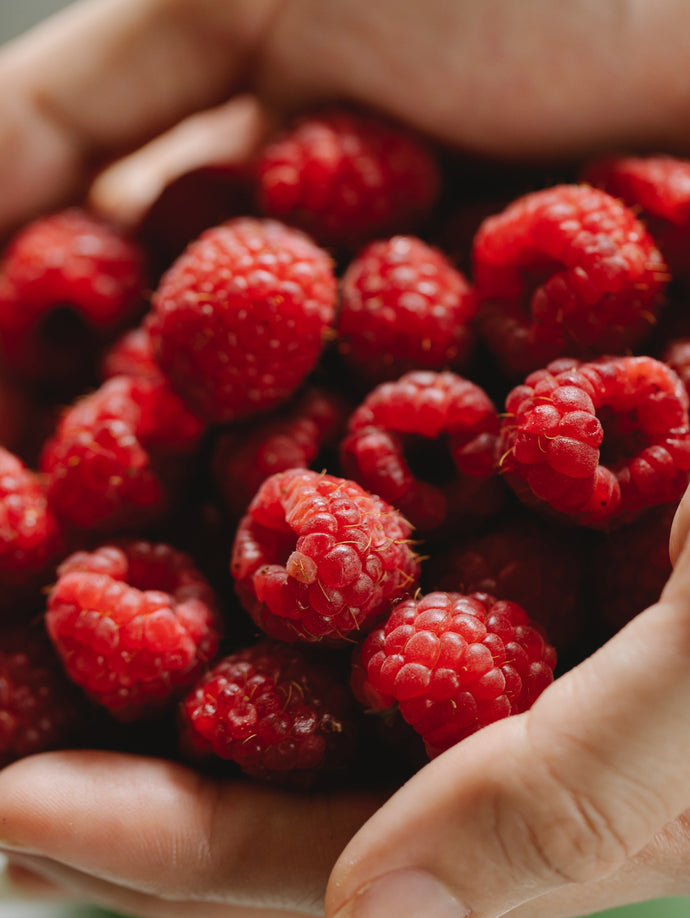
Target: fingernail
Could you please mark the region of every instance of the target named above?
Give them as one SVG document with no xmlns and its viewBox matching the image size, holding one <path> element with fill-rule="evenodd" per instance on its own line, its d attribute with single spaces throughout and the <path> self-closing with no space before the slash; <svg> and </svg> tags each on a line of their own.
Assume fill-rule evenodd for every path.
<svg viewBox="0 0 690 918">
<path fill-rule="evenodd" d="M 335 918 L 425 918 L 470 918 L 471 912 L 465 907 L 435 878 L 429 873 L 414 869 L 403 869 L 384 875 L 361 888 L 337 913 Z"/>
</svg>

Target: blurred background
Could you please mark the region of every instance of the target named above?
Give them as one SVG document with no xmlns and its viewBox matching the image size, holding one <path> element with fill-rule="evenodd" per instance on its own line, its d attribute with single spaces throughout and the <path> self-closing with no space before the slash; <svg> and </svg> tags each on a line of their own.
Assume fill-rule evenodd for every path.
<svg viewBox="0 0 690 918">
<path fill-rule="evenodd" d="M 2 862 L 0 859 L 0 918 L 111 918 L 112 913 L 87 907 L 80 907 L 19 897 L 2 878 Z M 0 44 L 8 41 L 75 0 L 0 0 Z M 621 908 L 600 914 L 599 918 L 690 918 L 690 898 L 666 900 Z"/>
</svg>

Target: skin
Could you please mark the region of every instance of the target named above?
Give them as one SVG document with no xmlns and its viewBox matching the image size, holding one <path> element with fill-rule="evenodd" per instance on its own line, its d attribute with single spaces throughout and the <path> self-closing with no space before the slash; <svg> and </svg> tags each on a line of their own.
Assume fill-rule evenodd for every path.
<svg viewBox="0 0 690 918">
<path fill-rule="evenodd" d="M 287 918 L 324 913 L 331 918 L 349 902 L 365 918 L 376 896 L 371 881 L 407 868 L 436 877 L 473 918 L 564 918 L 654 896 L 690 894 L 690 677 L 686 659 L 690 636 L 690 500 L 686 496 L 677 515 L 670 548 L 675 569 L 661 598 L 586 662 L 554 683 L 529 713 L 492 725 L 429 764 L 391 796 L 358 793 L 302 797 L 247 783 L 217 783 L 169 762 L 100 752 L 54 752 L 19 761 L 0 772 L 0 835 L 17 884 L 30 882 L 133 915 L 212 918 Z M 220 156 L 242 162 L 271 126 L 292 110 L 319 99 L 348 99 L 385 111 L 442 141 L 473 154 L 512 159 L 575 158 L 617 146 L 686 151 L 690 142 L 690 83 L 684 78 L 690 45 L 690 10 L 684 0 L 573 0 L 565 5 L 546 0 L 425 0 L 378 0 L 85 0 L 0 51 L 0 234 L 40 211 L 87 194 L 93 206 L 124 225 L 134 224 L 170 177 Z"/>
</svg>

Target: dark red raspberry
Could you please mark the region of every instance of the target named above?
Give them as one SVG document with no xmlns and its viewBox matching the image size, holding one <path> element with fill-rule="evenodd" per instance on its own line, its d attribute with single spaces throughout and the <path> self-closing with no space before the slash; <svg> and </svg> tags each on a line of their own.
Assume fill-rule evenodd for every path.
<svg viewBox="0 0 690 918">
<path fill-rule="evenodd" d="M 347 435 L 341 445 L 341 461 L 346 474 L 402 511 L 415 528 L 427 533 L 467 524 L 495 513 L 502 505 L 503 487 L 496 474 L 494 460 L 499 421 L 495 407 L 483 390 L 473 383 L 450 372 L 414 371 L 393 382 L 383 383 L 374 389 L 350 418 Z"/>
<path fill-rule="evenodd" d="M 411 528 L 402 515 L 377 496 L 369 494 L 352 481 L 297 468 L 271 476 L 259 489 L 236 533 L 231 565 L 240 599 L 252 618 L 270 637 L 288 641 L 296 640 L 341 642 L 374 626 L 391 605 L 414 590 L 419 573 L 419 561 L 410 542 Z"/>
<path fill-rule="evenodd" d="M 103 379 L 124 375 L 140 378 L 152 378 L 157 379 L 162 376 L 162 370 L 155 359 L 149 333 L 144 324 L 128 331 L 115 342 L 113 346 L 106 351 L 101 366 L 101 375 Z"/>
<path fill-rule="evenodd" d="M 499 444 L 500 468 L 520 498 L 531 506 L 550 507 L 584 525 L 599 527 L 626 522 L 653 505 L 680 500 L 687 484 L 690 467 L 690 429 L 688 425 L 688 396 L 678 376 L 662 362 L 644 356 L 602 358 L 587 364 L 565 357 L 534 373 L 508 395 Z"/>
<path fill-rule="evenodd" d="M 637 520 L 610 533 L 605 534 L 593 553 L 593 599 L 596 603 L 602 620 L 610 630 L 617 631 L 636 615 L 657 602 L 672 570 L 669 552 L 670 531 L 677 507 L 675 503 L 656 508 L 644 514 Z"/>
<path fill-rule="evenodd" d="M 58 567 L 58 579 L 50 594 L 46 616 L 46 627 L 71 679 L 122 722 L 140 718 L 168 704 L 171 699 L 192 686 L 219 650 L 220 622 L 212 589 L 187 555 L 167 545 L 138 541 L 103 546 L 91 553 L 81 551 L 70 556 Z"/>
<path fill-rule="evenodd" d="M 314 387 L 308 389 L 292 404 L 270 416 L 230 428 L 219 436 L 214 451 L 212 463 L 215 481 L 226 506 L 237 519 L 245 514 L 249 503 L 261 485 L 270 475 L 292 468 L 310 468 L 325 446 L 335 446 L 342 434 L 349 411 L 343 398 L 326 390 Z"/>
<path fill-rule="evenodd" d="M 429 756 L 433 757 L 484 726 L 502 718 L 525 711 L 552 681 L 556 660 L 555 652 L 519 605 L 481 593 L 470 594 L 435 592 L 416 600 L 406 600 L 396 605 L 384 626 L 377 629 L 366 638 L 361 650 L 362 671 L 353 671 L 353 687 L 358 697 L 371 707 L 382 710 L 397 703 L 402 715 L 423 737 Z"/>
<path fill-rule="evenodd" d="M 44 446 L 41 458 L 41 469 L 48 477 L 48 493 L 51 506 L 63 520 L 73 526 L 102 531 L 112 531 L 157 520 L 167 507 L 173 482 L 178 478 L 185 458 L 194 450 L 203 431 L 202 423 L 191 414 L 163 377 L 152 379 L 117 376 L 107 381 L 95 392 L 81 399 L 65 412 L 54 435 Z"/>
<path fill-rule="evenodd" d="M 376 237 L 409 230 L 429 216 L 440 192 L 440 172 L 434 156 L 424 142 L 400 126 L 387 123 L 377 116 L 338 110 L 328 110 L 304 115 L 266 145 L 258 159 L 259 206 L 263 213 L 301 227 L 325 245 L 357 246 Z"/>
<path fill-rule="evenodd" d="M 352 701 L 344 686 L 338 683 L 327 667 L 309 663 L 295 647 L 274 642 L 264 641 L 224 658 L 207 674 L 185 699 L 182 711 L 182 747 L 197 755 L 211 753 L 236 762 L 247 775 L 265 780 L 310 785 L 321 772 L 347 766 L 354 747 L 354 718 Z"/>
<path fill-rule="evenodd" d="M 16 456 L 0 447 L 0 582 L 2 586 L 0 593 L 0 606 L 4 609 L 15 602 L 24 593 L 25 589 L 40 586 L 49 576 L 50 567 L 63 547 L 61 528 L 48 504 L 44 487 L 38 477 L 26 468 Z"/>
<path fill-rule="evenodd" d="M 168 270 L 155 294 L 148 326 L 157 359 L 174 386 L 193 409 L 210 421 L 229 421 L 244 418 L 285 401 L 316 365 L 335 314 L 336 283 L 330 256 L 300 232 L 276 222 L 241 218 L 205 231 Z"/>
<path fill-rule="evenodd" d="M 96 342 L 108 337 L 140 308 L 145 284 L 142 255 L 138 247 L 113 229 L 79 209 L 70 209 L 37 220 L 20 231 L 9 245 L 0 268 L 0 350 L 4 364 L 13 370 L 38 381 L 60 379 L 73 373 L 75 364 L 80 367 L 94 347 L 86 348 L 83 327 L 81 335 L 74 320 L 59 332 L 59 317 L 72 313 L 92 333 Z"/>
<path fill-rule="evenodd" d="M 476 311 L 476 302 L 472 289 L 463 275 L 452 266 L 442 252 L 411 236 L 397 236 L 371 243 L 350 264 L 343 278 L 341 288 L 341 305 L 338 322 L 338 346 L 347 363 L 368 380 L 376 382 L 395 378 L 414 369 L 426 368 L 430 369 L 461 368 L 467 361 L 474 339 L 470 324 Z"/>
<path fill-rule="evenodd" d="M 68 745 L 81 725 L 86 722 L 87 704 L 75 687 L 65 676 L 60 661 L 43 630 L 32 626 L 16 627 L 0 629 L 0 768 L 25 756 Z"/>
<path fill-rule="evenodd" d="M 586 625 L 581 606 L 583 571 L 582 548 L 569 530 L 549 524 L 532 514 L 522 513 L 491 523 L 486 532 L 456 540 L 437 551 L 423 564 L 422 585 L 425 591 L 439 590 L 466 594 L 477 592 L 487 593 L 498 599 L 510 600 L 523 607 L 530 617 L 543 627 L 562 657 L 563 652 L 574 648 Z"/>
<path fill-rule="evenodd" d="M 562 185 L 522 196 L 500 214 L 483 221 L 475 238 L 473 256 L 477 296 L 480 302 L 478 321 L 483 337 L 508 376 L 521 376 L 564 354 L 581 358 L 620 353 L 639 343 L 650 331 L 660 308 L 669 272 L 649 233 L 631 210 L 605 192 L 583 185 Z"/>
<path fill-rule="evenodd" d="M 637 212 L 662 252 L 674 275 L 688 276 L 688 259 L 690 255 L 690 160 L 677 158 L 669 155 L 656 155 L 639 157 L 614 155 L 603 157 L 589 163 L 583 171 L 583 179 L 615 196 Z"/>
</svg>

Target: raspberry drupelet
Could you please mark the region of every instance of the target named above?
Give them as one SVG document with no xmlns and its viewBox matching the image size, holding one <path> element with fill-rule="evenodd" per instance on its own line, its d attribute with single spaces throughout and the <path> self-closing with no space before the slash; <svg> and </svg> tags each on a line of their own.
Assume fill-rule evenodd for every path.
<svg viewBox="0 0 690 918">
<path fill-rule="evenodd" d="M 499 422 L 494 404 L 479 386 L 451 372 L 413 371 L 395 381 L 382 383 L 371 391 L 349 420 L 348 433 L 341 445 L 341 460 L 345 474 L 399 509 L 425 535 L 473 524 L 497 512 L 503 501 L 503 485 L 496 474 L 494 459 Z"/>
<path fill-rule="evenodd" d="M 310 662 L 293 646 L 265 640 L 224 658 L 196 685 L 184 701 L 181 713 L 181 747 L 192 755 L 214 754 L 237 763 L 247 775 L 264 780 L 308 787 L 324 772 L 346 768 L 354 750 L 356 731 L 352 699 L 346 689 L 331 673 L 328 667 Z"/>
<path fill-rule="evenodd" d="M 5 366 L 34 381 L 61 381 L 63 376 L 73 374 L 75 366 L 83 366 L 85 357 L 94 350 L 85 346 L 84 334 L 77 334 L 75 324 L 69 337 L 65 333 L 56 337 L 56 329 L 45 324 L 62 314 L 72 313 L 97 343 L 105 340 L 141 309 L 145 285 L 143 254 L 139 247 L 112 228 L 82 210 L 73 208 L 38 219 L 25 227 L 10 242 L 0 266 L 0 351 Z"/>
<path fill-rule="evenodd" d="M 442 252 L 411 236 L 395 236 L 369 244 L 348 266 L 341 283 L 341 304 L 337 326 L 339 350 L 348 365 L 367 380 L 377 383 L 416 369 L 460 369 L 467 363 L 474 341 L 474 334 L 471 323 L 476 311 L 476 299 L 467 278 L 454 268 Z"/>
<path fill-rule="evenodd" d="M 310 468 L 325 447 L 335 447 L 342 436 L 350 406 L 340 394 L 316 387 L 310 387 L 291 403 L 271 415 L 229 428 L 220 434 L 216 442 L 212 459 L 214 478 L 225 505 L 236 519 L 245 514 L 248 504 L 263 482 L 271 475 L 292 468 Z"/>
<path fill-rule="evenodd" d="M 65 675 L 60 660 L 42 628 L 31 625 L 6 627 L 0 628 L 0 768 L 22 757 L 56 748 L 63 748 L 71 742 L 81 726 L 86 723 L 88 706 L 82 694 Z"/>
<path fill-rule="evenodd" d="M 50 577 L 50 568 L 63 548 L 63 538 L 62 527 L 48 504 L 45 489 L 39 477 L 32 472 L 13 454 L 0 447 L 0 585 L 0 608 L 4 611 L 18 600 L 28 590 L 40 588 Z"/>
<path fill-rule="evenodd" d="M 483 221 L 476 235 L 473 250 L 474 274 L 479 307 L 478 329 L 506 375 L 519 378 L 564 354 L 586 359 L 605 354 L 622 353 L 641 342 L 649 333 L 661 308 L 669 271 L 650 234 L 630 209 L 603 191 L 583 185 L 560 185 L 520 197 L 501 213 Z"/>
<path fill-rule="evenodd" d="M 368 493 L 355 482 L 307 470 L 293 469 L 269 477 L 259 489 L 237 531 L 230 565 L 240 599 L 256 623 L 270 637 L 290 642 L 298 640 L 343 643 L 374 627 L 394 602 L 414 591 L 419 574 L 419 561 L 411 544 L 412 527 L 400 513 L 377 496 Z"/>
<path fill-rule="evenodd" d="M 690 255 L 690 160 L 668 155 L 630 156 L 613 155 L 599 158 L 586 164 L 582 174 L 583 179 L 620 199 L 638 213 L 663 254 L 674 276 L 682 276 L 687 280 L 689 275 L 688 262 Z"/>
<path fill-rule="evenodd" d="M 467 595 L 437 591 L 415 600 L 406 600 L 395 606 L 384 626 L 372 632 L 355 654 L 351 685 L 358 698 L 371 709 L 383 711 L 397 704 L 402 715 L 424 739 L 429 756 L 433 757 L 484 726 L 502 718 L 526 711 L 552 681 L 557 654 L 518 604 L 481 593 Z"/>
<path fill-rule="evenodd" d="M 365 241 L 394 232 L 408 232 L 430 215 L 440 193 L 441 181 L 438 163 L 426 143 L 400 126 L 385 122 L 380 117 L 337 109 L 304 114 L 268 143 L 259 155 L 257 166 L 259 208 L 263 213 L 300 227 L 313 235 L 321 245 L 359 247 Z"/>
<path fill-rule="evenodd" d="M 213 591 L 187 555 L 165 544 L 135 541 L 102 546 L 92 552 L 75 552 L 60 565 L 56 584 L 50 592 L 46 616 L 46 628 L 70 678 L 117 719 L 130 722 L 156 712 L 193 685 L 218 652 L 221 623 Z"/>
<path fill-rule="evenodd" d="M 627 522 L 651 506 L 678 501 L 687 486 L 690 469 L 690 429 L 688 423 L 688 396 L 680 379 L 668 366 L 650 357 L 608 357 L 587 363 L 565 357 L 532 374 L 508 395 L 498 448 L 499 467 L 519 497 L 529 505 L 543 509 L 550 508 L 582 525 L 602 528 Z"/>
<path fill-rule="evenodd" d="M 203 423 L 188 410 L 163 377 L 154 378 L 112 377 L 94 392 L 80 399 L 64 413 L 53 436 L 44 445 L 41 457 L 41 469 L 47 475 L 49 501 L 56 514 L 67 524 L 82 529 L 113 532 L 128 527 L 157 521 L 169 506 L 173 483 L 179 479 L 185 460 L 195 449 L 203 432 Z"/>
<path fill-rule="evenodd" d="M 153 297 L 153 310 L 146 321 L 156 358 L 174 387 L 194 411 L 212 423 L 241 420 L 284 402 L 299 386 L 318 361 L 335 315 L 337 288 L 331 257 L 301 232 L 274 221 L 239 218 L 205 231 L 168 269 Z"/>
<path fill-rule="evenodd" d="M 155 359 L 149 333 L 146 325 L 142 324 L 124 333 L 104 354 L 101 363 L 101 378 L 105 380 L 115 376 L 126 376 L 150 378 L 158 378 L 162 376 L 162 371 Z"/>
</svg>

